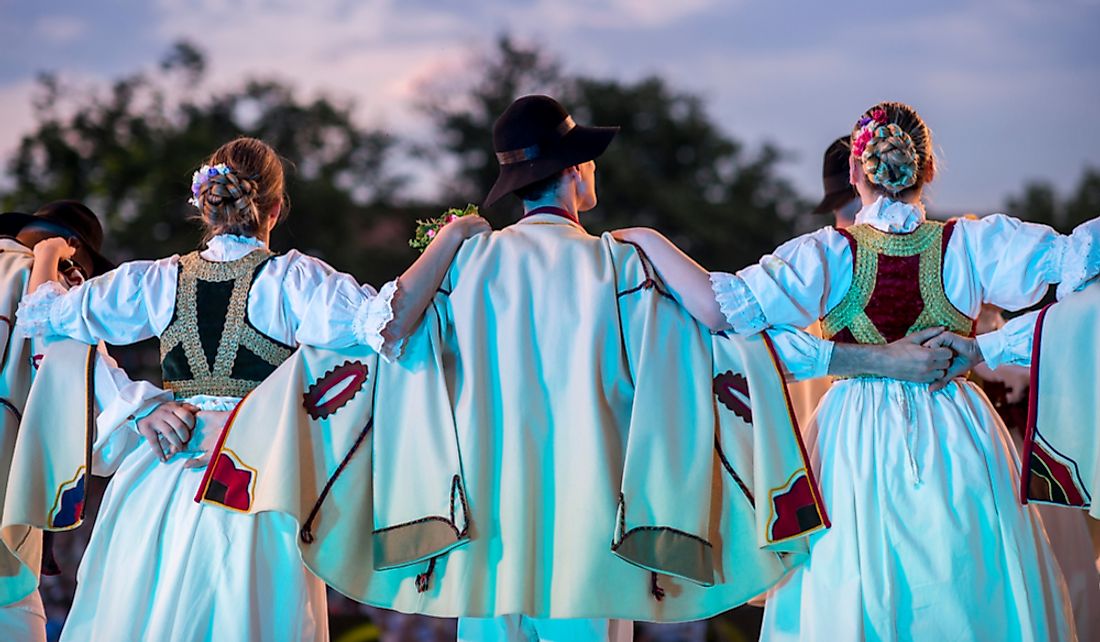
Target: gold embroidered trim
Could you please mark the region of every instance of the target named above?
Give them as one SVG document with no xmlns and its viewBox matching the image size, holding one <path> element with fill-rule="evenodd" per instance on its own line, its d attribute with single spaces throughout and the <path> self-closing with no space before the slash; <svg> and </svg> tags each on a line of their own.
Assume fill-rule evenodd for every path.
<svg viewBox="0 0 1100 642">
<path fill-rule="evenodd" d="M 182 344 L 193 379 L 181 381 L 165 381 L 164 385 L 178 397 L 209 395 L 242 397 L 256 387 L 259 382 L 231 378 L 239 348 L 243 346 L 271 365 L 278 366 L 290 356 L 291 351 L 258 332 L 245 321 L 248 297 L 253 275 L 257 267 L 273 254 L 265 249 L 258 249 L 239 259 L 225 262 L 206 261 L 196 251 L 180 258 L 179 283 L 176 300 L 176 318 L 160 337 L 162 361 L 178 345 Z M 198 281 L 211 282 L 233 281 L 233 287 L 213 367 L 209 365 L 199 337 L 197 310 L 197 285 Z"/>
<path fill-rule="evenodd" d="M 943 290 L 942 273 L 942 240 L 945 227 L 943 223 L 927 221 L 910 234 L 892 234 L 880 231 L 868 225 L 856 225 L 847 229 L 855 241 L 855 267 L 851 286 L 843 299 L 822 320 L 823 336 L 831 338 L 847 327 L 856 341 L 862 344 L 886 344 L 886 339 L 866 314 L 866 309 L 877 283 L 879 256 L 902 257 L 920 255 L 918 281 L 924 309 L 907 333 L 911 334 L 927 328 L 942 326 L 955 333 L 968 334 L 972 331 L 972 320 L 952 305 Z"/>
</svg>

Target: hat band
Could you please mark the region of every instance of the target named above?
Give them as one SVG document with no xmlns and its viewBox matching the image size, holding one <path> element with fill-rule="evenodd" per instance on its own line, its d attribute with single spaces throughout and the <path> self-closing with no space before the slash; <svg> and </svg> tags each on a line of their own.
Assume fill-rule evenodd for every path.
<svg viewBox="0 0 1100 642">
<path fill-rule="evenodd" d="M 495 153 L 500 165 L 507 165 L 537 159 L 541 154 L 540 146 L 536 144 L 524 148 Z M 554 129 L 559 139 L 569 133 L 576 125 L 572 117 L 568 116 Z"/>
</svg>

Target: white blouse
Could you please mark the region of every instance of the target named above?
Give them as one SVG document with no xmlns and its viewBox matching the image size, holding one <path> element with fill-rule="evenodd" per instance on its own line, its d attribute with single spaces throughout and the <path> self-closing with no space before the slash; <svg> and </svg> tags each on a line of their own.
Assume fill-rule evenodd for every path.
<svg viewBox="0 0 1100 642">
<path fill-rule="evenodd" d="M 320 260 L 294 250 L 270 259 L 253 281 L 247 303 L 248 318 L 256 328 L 273 339 L 292 346 L 301 344 L 333 349 L 364 343 L 379 351 L 392 351 L 396 346 L 384 345 L 382 332 L 393 317 L 391 303 L 396 290 L 396 281 L 387 283 L 379 294 L 370 285 L 360 285 L 352 276 L 338 272 Z M 179 255 L 158 260 L 128 262 L 67 292 L 57 284 L 47 283 L 23 299 L 17 314 L 17 326 L 27 334 L 45 336 L 59 335 L 90 343 L 128 344 L 163 334 L 175 311 Z M 201 254 L 204 259 L 223 262 L 236 260 L 265 245 L 256 238 L 224 234 L 212 238 Z"/>
<path fill-rule="evenodd" d="M 1037 303 L 1051 284 L 1059 284 L 1059 296 L 1073 291 L 1100 271 L 1100 218 L 1081 224 L 1068 238 L 1043 225 L 1025 222 L 999 213 L 976 220 L 959 219 L 945 251 L 943 270 L 944 290 L 951 304 L 974 319 L 984 302 L 1008 310 L 1018 310 Z M 833 227 L 827 227 L 787 242 L 756 264 L 739 271 L 736 275 L 718 272 L 711 275 L 712 288 L 724 315 L 736 333 L 752 334 L 777 325 L 806 326 L 819 319 L 839 304 L 853 283 L 853 256 L 847 239 Z M 924 207 L 882 197 L 861 209 L 854 222 L 892 233 L 909 233 L 925 221 Z M 1007 342 L 987 341 L 983 349 L 1002 349 Z M 1001 354 L 984 354 L 990 364 L 1001 362 Z"/>
</svg>

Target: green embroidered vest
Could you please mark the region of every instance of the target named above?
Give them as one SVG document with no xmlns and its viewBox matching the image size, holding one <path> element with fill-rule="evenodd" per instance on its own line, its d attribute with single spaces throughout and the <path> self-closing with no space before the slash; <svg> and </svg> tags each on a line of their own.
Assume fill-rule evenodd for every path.
<svg viewBox="0 0 1100 642">
<path fill-rule="evenodd" d="M 195 252 L 180 258 L 175 310 L 172 320 L 160 337 L 162 370 L 165 387 L 173 391 L 177 398 L 205 395 L 242 397 L 251 391 L 289 357 L 294 349 L 267 336 L 254 327 L 248 319 L 247 306 L 249 292 L 255 277 L 273 254 L 265 249 L 258 249 L 237 260 L 224 262 L 208 261 Z"/>
<path fill-rule="evenodd" d="M 854 261 L 852 283 L 844 298 L 822 320 L 823 335 L 838 342 L 868 344 L 884 344 L 931 327 L 945 327 L 948 331 L 973 336 L 975 321 L 957 309 L 947 298 L 943 283 L 943 256 L 955 224 L 927 221 L 908 234 L 885 233 L 865 224 L 857 225 L 841 231 L 851 246 Z"/>
</svg>

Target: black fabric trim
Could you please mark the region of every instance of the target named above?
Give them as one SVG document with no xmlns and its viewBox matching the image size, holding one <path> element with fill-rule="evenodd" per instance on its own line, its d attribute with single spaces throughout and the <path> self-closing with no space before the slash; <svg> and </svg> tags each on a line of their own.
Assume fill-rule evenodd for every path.
<svg viewBox="0 0 1100 642">
<path fill-rule="evenodd" d="M 754 497 L 750 490 L 733 468 L 724 453 L 718 436 L 716 434 L 715 439 L 715 449 L 722 465 L 726 471 L 739 487 L 755 510 L 756 505 Z"/>
<path fill-rule="evenodd" d="M 627 295 L 632 294 L 644 289 L 654 289 L 662 296 L 676 303 L 675 298 L 663 288 L 661 283 L 655 276 L 655 272 L 647 256 L 640 246 L 633 242 L 625 241 L 623 242 L 632 246 L 637 252 L 642 265 L 645 278 L 642 283 L 635 287 L 618 293 L 616 297 L 620 298 Z"/>
</svg>

